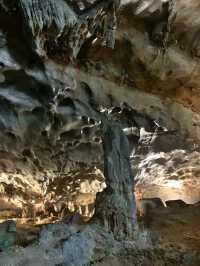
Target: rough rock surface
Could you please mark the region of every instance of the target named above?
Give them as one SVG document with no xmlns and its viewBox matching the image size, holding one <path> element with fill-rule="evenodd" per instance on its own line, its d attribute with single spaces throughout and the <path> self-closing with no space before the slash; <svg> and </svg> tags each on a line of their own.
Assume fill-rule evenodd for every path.
<svg viewBox="0 0 200 266">
<path fill-rule="evenodd" d="M 133 192 L 134 182 L 131 169 L 129 145 L 128 140 L 121 128 L 119 126 L 108 120 L 109 121 L 104 121 L 103 137 L 104 159 L 104 171 L 106 183 L 106 188 L 103 192 L 99 194 L 96 201 L 95 210 L 96 217 L 101 220 L 106 229 L 113 232 L 115 236 L 119 238 L 123 237 L 127 237 L 131 238 L 133 234 L 134 228 L 136 224 L 136 214 L 135 199 L 133 196 Z"/>
<path fill-rule="evenodd" d="M 78 210 L 84 216 L 92 217 L 97 192 L 102 192 L 99 199 L 105 199 L 105 207 L 103 200 L 96 211 L 101 218 L 107 206 L 106 215 L 111 231 L 115 231 L 109 215 L 116 211 L 121 216 L 115 219 L 117 230 L 135 224 L 134 216 L 133 177 L 135 177 L 137 199 L 159 197 L 164 202 L 170 200 L 181 199 L 188 203 L 194 203 L 200 200 L 199 189 L 199 165 L 200 117 L 199 112 L 200 56 L 199 33 L 200 23 L 199 16 L 200 6 L 197 0 L 186 0 L 73 0 L 0 0 L 0 204 L 0 218 L 4 220 L 10 218 L 37 220 L 38 217 L 45 218 L 62 216 L 70 210 Z M 74 234 L 70 241 L 64 241 L 61 265 L 70 257 L 71 261 L 69 265 L 78 265 L 77 255 L 83 265 L 92 261 L 98 265 L 112 264 L 109 253 L 106 263 L 100 259 L 91 260 L 96 245 L 96 238 L 100 237 L 101 249 L 104 244 L 101 240 L 102 228 L 97 229 L 95 224 L 94 229 L 90 227 L 81 233 Z M 102 114 L 119 126 L 123 131 L 105 147 Z M 17 255 L 22 260 L 18 265 L 31 265 L 33 259 L 38 258 L 45 249 L 30 246 Z M 49 258 L 35 263 L 59 265 L 60 250 L 51 248 Z M 125 263 L 123 250 L 123 259 L 116 256 L 122 264 L 130 265 L 129 252 Z M 175 257 L 174 265 L 188 265 Z M 127 158 L 127 143 L 124 133 L 129 141 L 130 158 Z M 113 142 L 115 146 L 108 155 L 107 150 Z M 71 252 L 71 246 L 77 247 L 77 253 Z M 125 205 L 124 209 L 119 210 L 124 199 Z M 110 160 L 114 162 L 113 171 L 110 167 Z M 26 250 L 31 257 L 23 257 Z M 171 256 L 165 265 L 171 265 Z M 105 238 L 113 237 L 105 232 Z M 157 257 L 158 265 L 163 265 Z M 130 161 L 133 172 L 132 176 L 130 169 Z M 52 229 L 48 230 L 46 240 Z M 84 248 L 88 257 L 84 257 Z M 52 261 L 52 256 L 56 258 L 56 262 Z M 109 194 L 110 188 L 115 191 Z M 3 261 L 9 258 L 1 257 Z"/>
</svg>

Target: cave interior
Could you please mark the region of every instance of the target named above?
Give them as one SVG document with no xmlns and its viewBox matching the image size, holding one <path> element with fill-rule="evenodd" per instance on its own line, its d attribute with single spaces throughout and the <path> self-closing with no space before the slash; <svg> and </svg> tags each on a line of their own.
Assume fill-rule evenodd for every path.
<svg viewBox="0 0 200 266">
<path fill-rule="evenodd" d="M 200 147 L 199 80 L 200 66 L 199 62 L 200 52 L 199 37 L 200 22 L 198 18 L 200 7 L 195 0 L 133 0 L 0 0 L 0 265 L 32 266 L 84 266 L 95 265 L 100 266 L 115 265 L 200 266 L 200 173 L 199 163 Z"/>
</svg>

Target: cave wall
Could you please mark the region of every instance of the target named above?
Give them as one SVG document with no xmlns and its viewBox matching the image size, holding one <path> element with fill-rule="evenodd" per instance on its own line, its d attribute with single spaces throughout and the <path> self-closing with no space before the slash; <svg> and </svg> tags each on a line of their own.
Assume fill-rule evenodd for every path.
<svg viewBox="0 0 200 266">
<path fill-rule="evenodd" d="M 165 208 L 166 201 L 173 199 L 181 199 L 190 204 L 200 200 L 199 189 L 199 142 L 200 138 L 199 109 L 199 14 L 200 4 L 194 0 L 120 0 L 79 0 L 75 1 L 67 0 L 0 0 L 0 213 L 17 220 L 24 217 L 34 223 L 39 222 L 36 218 L 47 218 L 56 215 L 63 221 L 44 226 L 37 236 L 31 233 L 31 238 L 38 241 L 24 249 L 17 250 L 10 257 L 6 253 L 0 254 L 0 263 L 6 264 L 34 265 L 109 265 L 113 264 L 126 265 L 145 265 L 156 261 L 157 265 L 199 265 L 197 214 L 199 216 L 199 204 L 189 205 L 181 202 L 184 206 L 184 212 L 178 208 Z M 136 223 L 136 209 L 133 191 L 135 186 L 136 203 L 142 198 L 159 197 L 163 208 L 154 213 L 154 217 L 164 217 L 156 222 L 165 226 L 161 235 L 174 238 L 169 249 L 158 245 L 158 235 L 146 230 L 138 231 Z M 16 224 L 7 222 L 0 225 L 0 251 L 13 247 L 16 236 Z M 185 235 L 173 229 L 172 221 L 176 221 L 175 227 L 184 231 L 188 225 L 183 222 L 186 216 L 194 227 Z M 94 215 L 89 224 L 85 224 L 77 213 L 72 214 L 68 209 L 90 216 Z M 182 245 L 174 247 L 177 239 Z"/>
<path fill-rule="evenodd" d="M 109 111 L 114 107 L 119 107 L 123 110 L 131 108 L 135 111 L 132 115 L 131 122 L 122 122 L 128 118 L 122 115 L 118 120 L 123 129 L 134 126 L 140 139 L 139 146 L 144 146 L 141 127 L 151 133 L 161 126 L 163 131 L 167 130 L 177 133 L 162 137 L 156 142 L 151 141 L 148 149 L 140 153 L 139 148 L 132 164 L 139 185 L 149 183 L 163 185 L 168 178 L 176 181 L 181 175 L 175 168 L 185 168 L 189 173 L 182 183 L 191 183 L 192 187 L 198 186 L 198 168 L 196 161 L 199 154 L 198 145 L 200 136 L 199 125 L 199 108 L 198 104 L 199 70 L 198 12 L 199 6 L 196 1 L 130 1 L 82 1 L 76 2 L 60 0 L 56 2 L 52 0 L 40 1 L 4 1 L 0 5 L 0 134 L 1 141 L 0 146 L 1 155 L 0 160 L 0 180 L 19 194 L 23 192 L 23 197 L 27 197 L 28 191 L 32 191 L 30 198 L 39 197 L 45 192 L 46 181 L 60 176 L 62 172 L 68 173 L 80 163 L 95 165 L 102 169 L 103 152 L 102 148 L 100 124 L 101 119 L 100 112 Z M 181 159 L 176 164 L 176 154 L 186 154 L 194 166 L 192 171 Z M 166 168 L 166 163 L 151 160 L 152 153 L 166 161 L 171 160 L 173 167 Z M 140 171 L 146 166 L 146 159 L 150 165 L 159 166 L 160 170 L 156 178 L 153 169 Z M 186 186 L 186 193 L 190 189 Z M 196 201 L 199 197 L 197 192 Z M 155 146 L 160 148 L 154 150 Z M 192 176 L 196 177 L 191 181 Z"/>
</svg>

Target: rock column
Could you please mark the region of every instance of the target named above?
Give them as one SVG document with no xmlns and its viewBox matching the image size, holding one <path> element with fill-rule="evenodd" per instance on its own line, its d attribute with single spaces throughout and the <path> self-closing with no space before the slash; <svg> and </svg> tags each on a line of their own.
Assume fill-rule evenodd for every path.
<svg viewBox="0 0 200 266">
<path fill-rule="evenodd" d="M 108 231 L 112 231 L 116 238 L 128 238 L 132 236 L 134 228 L 136 224 L 136 211 L 135 200 L 133 190 L 134 185 L 134 181 L 131 169 L 130 161 L 130 157 L 129 146 L 128 140 L 124 133 L 120 127 L 117 123 L 110 121 L 104 122 L 103 137 L 104 161 L 104 176 L 105 174 L 107 188 L 101 193 L 97 194 L 95 217 L 98 218 Z"/>
</svg>

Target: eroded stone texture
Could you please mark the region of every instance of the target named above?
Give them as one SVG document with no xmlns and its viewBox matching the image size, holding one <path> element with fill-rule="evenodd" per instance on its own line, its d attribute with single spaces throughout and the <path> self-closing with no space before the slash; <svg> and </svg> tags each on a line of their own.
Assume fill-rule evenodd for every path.
<svg viewBox="0 0 200 266">
<path fill-rule="evenodd" d="M 199 169 L 198 165 L 200 132 L 199 96 L 199 2 L 194 0 L 166 1 L 159 0 L 109 1 L 19 0 L 21 1 L 0 0 L 0 7 L 0 176 L 1 210 L 4 214 L 4 218 L 31 218 L 44 216 L 44 212 L 50 215 L 60 211 L 67 200 L 87 204 L 95 200 L 95 193 L 103 188 L 91 190 L 91 185 L 83 194 L 80 187 L 86 180 L 90 183 L 102 180 L 94 168 L 103 170 L 103 156 L 101 123 L 101 113 L 107 110 L 111 119 L 121 128 L 128 137 L 131 150 L 131 162 L 138 188 L 144 185 L 144 197 L 162 197 L 164 191 L 174 199 L 178 197 L 192 202 L 199 201 Z M 133 207 L 129 201 L 132 197 L 130 167 L 127 156 L 127 149 L 121 148 L 120 137 L 127 144 L 121 131 L 117 129 L 120 133 L 113 142 L 116 146 L 111 153 L 111 160 L 122 162 L 116 166 L 117 173 L 122 173 L 126 178 L 119 177 L 112 168 L 106 170 L 108 188 L 102 195 L 107 203 L 107 217 L 101 217 L 105 206 L 99 209 L 98 216 L 108 220 L 110 229 L 116 234 L 121 230 L 128 234 L 133 224 Z M 101 249 L 104 243 L 97 228 L 91 232 L 90 228 L 80 236 L 80 232 L 65 234 L 75 246 L 79 236 L 81 240 L 77 253 L 82 255 L 84 264 L 87 260 L 101 265 L 102 255 L 94 259 L 84 257 L 83 251 L 84 243 L 89 255 L 97 254 L 99 246 L 94 243 L 94 238 L 99 240 Z M 42 251 L 37 247 L 26 250 L 29 257 L 19 256 L 19 262 L 23 265 L 29 265 L 36 258 L 43 265 L 56 265 L 65 241 L 60 237 L 51 251 L 53 255 L 45 258 L 40 255 L 49 249 L 48 245 Z M 68 244 L 64 244 L 66 253 L 76 263 Z M 112 204 L 109 205 L 109 195 L 105 193 L 114 190 Z M 173 260 L 174 265 L 183 264 L 180 257 Z M 161 194 L 153 186 L 158 184 L 163 189 Z M 118 212 L 120 217 L 112 217 L 113 208 Z M 122 167 L 126 165 L 128 172 L 124 174 Z M 114 184 L 113 179 L 117 176 L 119 183 Z M 105 160 L 107 165 L 109 157 L 107 153 Z M 189 189 L 195 191 L 190 197 Z M 58 232 L 61 236 L 65 226 Z M 62 258 L 61 263 L 66 262 L 66 257 Z M 186 189 L 179 189 L 181 183 Z M 126 157 L 125 161 L 117 154 Z M 115 204 L 120 198 L 119 207 Z M 146 232 L 139 237 L 145 238 Z M 47 213 L 44 206 L 50 209 Z M 106 253 L 103 247 L 103 258 Z M 106 148 L 110 148 L 111 140 Z M 169 186 L 177 186 L 172 190 Z M 105 233 L 108 238 L 112 236 Z M 13 261 L 17 258 L 9 258 Z M 97 249 L 93 254 L 96 245 Z"/>
<path fill-rule="evenodd" d="M 57 1 L 52 0 L 40 1 L 28 1 L 20 0 L 23 15 L 25 19 L 25 24 L 28 25 L 31 31 L 33 40 L 35 44 L 37 53 L 41 56 L 47 56 L 56 58 L 61 61 L 66 61 L 68 59 L 76 58 L 83 44 L 89 39 L 89 42 L 100 39 L 105 45 L 114 48 L 114 41 L 115 43 L 114 33 L 116 26 L 115 5 L 114 1 L 97 1 L 93 3 L 88 3 L 88 8 L 84 7 L 84 1 L 80 3 L 61 0 Z M 82 4 L 82 9 L 80 4 Z"/>
<path fill-rule="evenodd" d="M 104 121 L 103 137 L 104 159 L 104 172 L 106 183 L 106 189 L 98 196 L 96 204 L 96 217 L 101 220 L 101 221 L 107 230 L 112 231 L 117 238 L 126 237 L 130 237 L 133 235 L 134 227 L 136 224 L 136 213 L 135 202 L 133 193 L 134 181 L 131 169 L 130 161 L 129 156 L 130 158 L 129 144 L 127 139 L 120 127 L 120 126 L 116 124 L 111 121 Z"/>
</svg>

